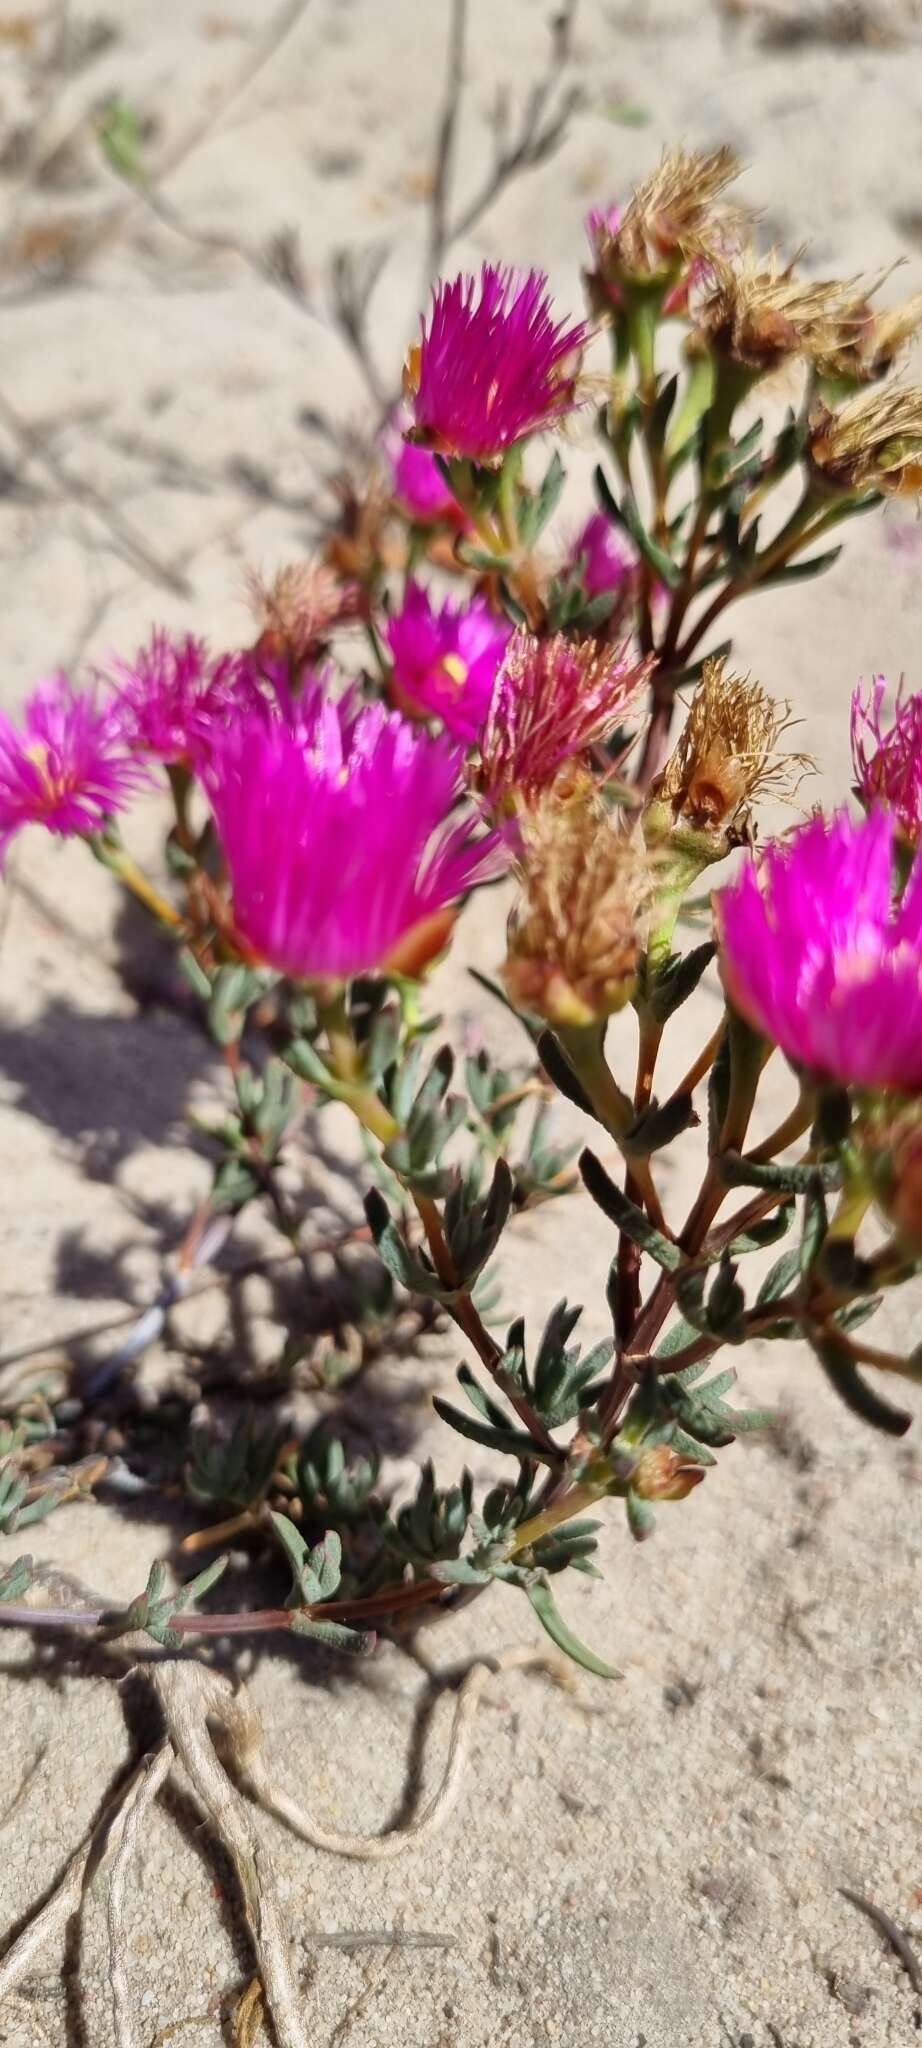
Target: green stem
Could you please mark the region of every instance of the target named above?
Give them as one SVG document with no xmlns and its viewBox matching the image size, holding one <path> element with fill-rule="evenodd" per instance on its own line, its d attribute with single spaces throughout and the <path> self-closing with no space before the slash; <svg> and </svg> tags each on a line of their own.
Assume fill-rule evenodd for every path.
<svg viewBox="0 0 922 2048">
<path fill-rule="evenodd" d="M 109 870 L 136 899 L 166 928 L 176 933 L 186 933 L 186 922 L 169 901 L 159 892 L 124 848 L 98 835 L 87 835 L 85 841 L 98 862 Z"/>
</svg>

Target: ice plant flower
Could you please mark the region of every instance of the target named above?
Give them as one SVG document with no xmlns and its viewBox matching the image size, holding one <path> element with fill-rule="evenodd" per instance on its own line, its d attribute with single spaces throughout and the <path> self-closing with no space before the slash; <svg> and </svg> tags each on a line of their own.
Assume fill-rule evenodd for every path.
<svg viewBox="0 0 922 2048">
<path fill-rule="evenodd" d="M 573 546 L 569 565 L 572 571 L 580 570 L 582 585 L 589 599 L 610 593 L 618 593 L 633 583 L 639 559 L 635 549 L 617 530 L 602 511 L 590 516 Z"/>
<path fill-rule="evenodd" d="M 576 376 L 588 329 L 581 323 L 566 324 L 555 321 L 546 275 L 536 269 L 523 274 L 505 267 L 483 264 L 479 282 L 465 275 L 436 286 L 428 320 L 423 320 L 420 341 L 409 354 L 404 383 L 420 442 L 446 455 L 492 464 L 523 438 L 554 425 L 577 404 Z"/>
<path fill-rule="evenodd" d="M 653 665 L 652 658 L 636 660 L 625 646 L 615 647 L 593 640 L 573 641 L 560 634 L 541 641 L 523 630 L 515 631 L 498 674 L 481 742 L 477 785 L 487 807 L 496 815 L 530 802 L 551 785 L 561 768 L 601 741 L 635 711 Z"/>
<path fill-rule="evenodd" d="M 859 392 L 834 411 L 818 400 L 810 417 L 806 451 L 815 484 L 832 494 L 860 497 L 875 490 L 887 496 L 918 493 L 922 486 L 922 389 L 898 385 Z"/>
<path fill-rule="evenodd" d="M 650 875 L 642 851 L 610 821 L 603 809 L 589 798 L 562 804 L 549 795 L 523 819 L 522 899 L 510 917 L 504 980 L 513 1003 L 561 1027 L 582 1028 L 621 1009 L 634 994 L 644 939 L 644 918 L 650 895 Z"/>
<path fill-rule="evenodd" d="M 722 977 L 731 1001 L 756 1029 L 778 1045 L 796 1067 L 816 1076 L 867 1089 L 913 1090 L 922 1087 L 922 863 L 917 862 L 901 899 L 894 897 L 894 820 L 878 808 L 857 824 L 843 812 L 830 819 L 816 816 L 786 841 L 771 844 L 759 861 L 750 857 L 739 879 L 717 896 L 717 917 Z"/>
<path fill-rule="evenodd" d="M 259 701 L 260 692 L 256 672 L 244 655 L 211 656 L 203 640 L 191 635 L 177 637 L 158 629 L 130 661 L 116 661 L 108 675 L 113 691 L 112 706 L 126 746 L 163 763 L 193 762 L 221 725 Z"/>
<path fill-rule="evenodd" d="M 402 707 L 417 716 L 438 716 L 454 739 L 470 746 L 479 736 L 488 713 L 498 669 L 513 630 L 509 622 L 496 616 L 484 600 L 475 597 L 468 605 L 446 602 L 440 609 L 433 605 L 424 587 L 412 581 L 407 584 L 402 607 L 387 623 L 386 636 L 393 661 L 395 694 Z"/>
<path fill-rule="evenodd" d="M 35 690 L 27 702 L 19 729 L 0 712 L 0 862 L 17 832 L 28 823 L 40 824 L 56 836 L 94 835 L 102 830 L 147 780 L 144 770 L 130 752 L 113 711 L 93 692 L 78 692 L 64 674 L 57 674 Z"/>
<path fill-rule="evenodd" d="M 460 899 L 472 886 L 498 872 L 503 860 L 496 835 L 478 836 L 470 814 L 451 815 L 461 788 L 462 756 L 443 738 L 431 737 L 379 703 L 359 709 L 353 700 L 334 701 L 318 692 L 298 706 L 292 719 L 269 719 L 253 713 L 220 732 L 202 774 L 228 865 L 236 928 L 251 954 L 293 978 L 335 981 L 378 969 L 415 974 L 445 945 Z"/>
<path fill-rule="evenodd" d="M 440 524 L 460 525 L 465 523 L 465 515 L 449 487 L 434 455 L 430 449 L 406 441 L 394 425 L 384 438 L 384 446 L 391 470 L 392 495 L 399 508 L 415 523 L 426 526 Z"/>
<path fill-rule="evenodd" d="M 860 685 L 853 694 L 851 710 L 851 746 L 858 795 L 867 807 L 879 802 L 891 811 L 902 839 L 915 848 L 922 838 L 922 692 L 903 699 L 901 688 L 897 695 L 893 722 L 888 733 L 882 729 L 882 713 L 887 687 L 884 677 L 876 677 L 865 697 Z"/>
</svg>

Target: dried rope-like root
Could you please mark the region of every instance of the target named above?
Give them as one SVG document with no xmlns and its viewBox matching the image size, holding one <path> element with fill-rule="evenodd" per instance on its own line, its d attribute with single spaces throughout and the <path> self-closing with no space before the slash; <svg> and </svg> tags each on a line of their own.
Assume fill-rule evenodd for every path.
<svg viewBox="0 0 922 2048">
<path fill-rule="evenodd" d="M 153 1669 L 150 1675 L 164 1712 L 172 1743 L 201 1802 L 232 1859 L 241 1889 L 247 1922 L 279 2048 L 308 2048 L 308 2037 L 298 2011 L 299 2000 L 269 1855 L 257 1838 L 244 1801 L 235 1790 L 218 1759 L 206 1724 L 209 1713 L 225 1721 L 232 1696 L 226 1682 L 199 1665 L 177 1661 Z"/>
<path fill-rule="evenodd" d="M 220 1704 L 208 1707 L 224 1724 L 235 1763 L 260 1805 L 313 1847 L 335 1855 L 366 1861 L 388 1861 L 431 1838 L 444 1824 L 457 1803 L 468 1759 L 472 1725 L 483 1693 L 492 1677 L 512 1669 L 545 1669 L 558 1683 L 569 1685 L 569 1675 L 561 1659 L 540 1649 L 524 1647 L 509 1651 L 489 1663 L 477 1662 L 467 1673 L 458 1692 L 445 1767 L 440 1786 L 424 1808 L 403 1828 L 396 1828 L 383 1835 L 358 1835 L 329 1830 L 313 1819 L 294 1799 L 274 1786 L 266 1764 L 260 1722 L 243 1688 L 230 1696 L 222 1689 Z"/>
<path fill-rule="evenodd" d="M 110 1801 L 93 1830 L 71 1858 L 53 1895 L 28 1923 L 0 1963 L 0 2002 L 11 1994 L 45 1944 L 60 1937 L 71 1914 L 80 1907 L 90 1871 L 111 1864 L 107 1912 L 109 1963 L 117 2048 L 135 2048 L 126 1964 L 127 1944 L 124 1928 L 125 1890 L 150 1807 L 178 1758 L 231 1859 L 239 1881 L 265 2002 L 280 2048 L 309 2048 L 269 1855 L 257 1837 L 246 1806 L 219 1759 L 207 1725 L 211 1718 L 223 1727 L 234 1766 L 260 1805 L 288 1825 L 299 1838 L 327 1853 L 369 1861 L 389 1860 L 430 1839 L 443 1826 L 457 1803 L 468 1761 L 473 1720 L 490 1678 L 513 1669 L 542 1669 L 567 1688 L 573 1682 L 562 1660 L 540 1649 L 525 1646 L 471 1667 L 458 1690 L 442 1784 L 410 1824 L 375 1837 L 342 1833 L 320 1826 L 301 1806 L 273 1784 L 265 1758 L 262 1725 L 248 1694 L 209 1668 L 190 1661 L 168 1661 L 147 1669 L 166 1720 L 167 1735 L 156 1751 L 146 1756 Z M 238 2009 L 243 2040 L 258 2003 L 253 1992 Z"/>
<path fill-rule="evenodd" d="M 156 1751 L 145 1757 L 125 1796 L 118 1817 L 119 1838 L 114 1851 L 107 1901 L 107 1926 L 109 1953 L 108 1973 L 113 2003 L 113 2015 L 117 2048 L 135 2048 L 136 2037 L 133 2025 L 126 1963 L 128 1947 L 124 1929 L 124 1913 L 126 1881 L 139 1845 L 143 1824 L 152 1803 L 167 1778 L 175 1760 L 173 1745 L 166 1739 Z"/>
<path fill-rule="evenodd" d="M 119 1846 L 124 1812 L 136 1787 L 147 1771 L 149 1759 L 145 1758 L 127 1781 L 123 1782 L 88 1836 L 71 1857 L 55 1890 L 42 1908 L 34 1914 L 0 1962 L 0 2003 L 28 1972 L 34 1959 L 44 1946 L 61 1936 L 72 1913 L 79 1908 L 88 1874 L 95 1852 L 100 1852 L 100 1865 L 109 1859 Z"/>
</svg>

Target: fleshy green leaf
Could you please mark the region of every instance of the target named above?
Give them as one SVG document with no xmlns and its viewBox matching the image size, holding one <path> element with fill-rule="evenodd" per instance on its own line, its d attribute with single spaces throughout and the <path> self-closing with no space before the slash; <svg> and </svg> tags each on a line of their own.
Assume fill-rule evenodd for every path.
<svg viewBox="0 0 922 2048">
<path fill-rule="evenodd" d="M 623 1675 L 619 1670 L 603 1661 L 578 1638 L 567 1625 L 557 1608 L 549 1588 L 540 1581 L 525 1587 L 527 1597 L 542 1626 L 558 1648 L 580 1666 L 594 1675 L 608 1679 L 620 1679 Z"/>
<path fill-rule="evenodd" d="M 584 1184 L 593 1200 L 629 1239 L 650 1255 L 664 1270 L 675 1273 L 684 1265 L 684 1257 L 678 1246 L 663 1236 L 615 1184 L 591 1150 L 585 1149 L 580 1156 L 579 1165 Z"/>
</svg>

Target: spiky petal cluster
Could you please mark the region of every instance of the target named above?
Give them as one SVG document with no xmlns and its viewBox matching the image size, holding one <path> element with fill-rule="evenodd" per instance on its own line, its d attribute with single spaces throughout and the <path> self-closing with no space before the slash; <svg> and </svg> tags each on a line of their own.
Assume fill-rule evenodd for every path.
<svg viewBox="0 0 922 2048">
<path fill-rule="evenodd" d="M 576 376 L 587 333 L 584 324 L 555 322 L 546 274 L 535 270 L 522 274 L 506 267 L 483 264 L 479 282 L 466 275 L 436 286 L 428 321 L 423 320 L 420 343 L 411 351 L 404 380 L 419 439 L 442 453 L 489 464 L 526 436 L 556 424 L 577 403 Z"/>
<path fill-rule="evenodd" d="M 559 1025 L 583 1026 L 613 1013 L 632 998 L 644 940 L 645 916 L 650 898 L 650 874 L 642 854 L 590 798 L 562 803 L 548 796 L 523 819 L 523 897 L 510 918 L 504 980 L 514 1003 Z"/>
<path fill-rule="evenodd" d="M 587 222 L 595 266 L 589 281 L 592 302 L 601 310 L 606 303 L 621 305 L 626 286 L 656 279 L 676 293 L 681 279 L 683 290 L 711 262 L 727 254 L 739 241 L 743 215 L 720 201 L 722 193 L 738 174 L 739 164 L 732 150 L 726 147 L 707 153 L 673 151 L 666 154 L 654 172 L 635 189 L 627 206 L 593 211 Z M 662 308 L 677 312 L 685 302 L 681 292 Z"/>
<path fill-rule="evenodd" d="M 719 837 L 724 852 L 727 836 L 738 837 L 747 823 L 749 803 L 762 794 L 790 795 L 811 764 L 804 754 L 778 753 L 778 740 L 790 722 L 788 702 L 774 700 L 756 680 L 727 673 L 723 657 L 706 660 L 678 743 L 651 790 L 644 823 L 649 840 L 678 825 L 690 832 Z"/>
<path fill-rule="evenodd" d="M 789 840 L 771 845 L 759 862 L 750 857 L 739 879 L 719 895 L 717 916 L 723 980 L 733 1003 L 756 1028 L 779 1046 L 796 1066 L 816 1075 L 870 1089 L 914 1090 L 922 1086 L 922 863 L 917 862 L 901 900 L 894 901 L 894 823 L 884 810 L 874 810 L 858 824 L 844 814 L 813 818 Z"/>
<path fill-rule="evenodd" d="M 116 661 L 109 674 L 113 709 L 127 746 L 164 763 L 195 760 L 220 726 L 259 700 L 257 676 L 245 657 L 230 655 L 213 657 L 202 640 L 192 635 L 177 637 L 157 629 L 131 661 Z"/>
<path fill-rule="evenodd" d="M 480 735 L 488 712 L 498 669 L 513 630 L 506 620 L 497 618 L 485 601 L 476 597 L 466 605 L 446 602 L 440 609 L 433 605 L 425 588 L 412 581 L 406 587 L 402 609 L 388 621 L 387 636 L 394 667 L 394 682 L 398 701 L 414 714 L 437 715 L 454 738 L 470 746 Z"/>
<path fill-rule="evenodd" d="M 834 411 L 819 401 L 811 414 L 806 452 L 816 479 L 835 493 L 859 496 L 875 490 L 887 495 L 916 494 L 922 487 L 922 389 L 898 385 L 860 392 Z"/>
<path fill-rule="evenodd" d="M 901 688 L 897 695 L 893 722 L 888 732 L 883 731 L 882 714 L 887 688 L 885 678 L 876 676 L 865 697 L 860 686 L 853 694 L 851 710 L 851 747 L 858 792 L 867 807 L 877 802 L 889 807 L 901 836 L 914 847 L 922 840 L 922 692 L 903 698 Z"/>
<path fill-rule="evenodd" d="M 60 673 L 38 687 L 27 702 L 20 728 L 0 713 L 0 861 L 14 836 L 25 825 L 36 822 L 57 836 L 97 834 L 147 780 L 146 774 L 127 746 L 117 718 L 94 693 L 76 691 L 66 676 Z"/>
<path fill-rule="evenodd" d="M 470 815 L 450 816 L 461 788 L 461 756 L 444 739 L 431 737 L 379 704 L 358 708 L 354 701 L 334 702 L 318 691 L 301 705 L 292 719 L 269 719 L 254 713 L 221 733 L 203 774 L 230 873 L 234 917 L 240 935 L 253 954 L 292 978 L 339 979 L 383 969 L 415 973 L 445 944 L 460 896 L 502 864 L 496 837 L 478 838 Z"/>
<path fill-rule="evenodd" d="M 499 671 L 481 743 L 479 787 L 488 807 L 497 814 L 519 802 L 529 803 L 553 782 L 561 768 L 610 734 L 636 707 L 652 667 L 652 659 L 636 660 L 624 646 L 614 647 L 591 640 L 575 642 L 560 634 L 540 641 L 521 629 L 513 635 Z"/>
</svg>

